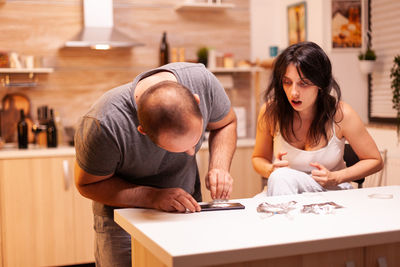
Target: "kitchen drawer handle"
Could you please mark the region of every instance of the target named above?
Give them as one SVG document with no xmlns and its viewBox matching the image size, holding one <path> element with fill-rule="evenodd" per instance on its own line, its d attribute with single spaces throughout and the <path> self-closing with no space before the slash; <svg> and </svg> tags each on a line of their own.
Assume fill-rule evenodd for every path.
<svg viewBox="0 0 400 267">
<path fill-rule="evenodd" d="M 63 164 L 64 178 L 64 185 L 65 191 L 69 190 L 69 189 L 71 182 L 71 174 L 70 170 L 69 161 L 67 160 L 63 160 Z"/>
<path fill-rule="evenodd" d="M 387 267 L 388 265 L 385 257 L 381 256 L 383 257 L 379 257 L 377 260 L 378 266 L 381 267 Z"/>
</svg>

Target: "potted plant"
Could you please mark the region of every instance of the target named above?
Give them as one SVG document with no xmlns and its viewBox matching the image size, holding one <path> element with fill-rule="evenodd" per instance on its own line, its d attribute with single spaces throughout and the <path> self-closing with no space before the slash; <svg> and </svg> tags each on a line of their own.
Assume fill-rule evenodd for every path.
<svg viewBox="0 0 400 267">
<path fill-rule="evenodd" d="M 376 58 L 376 55 L 374 51 L 369 46 L 365 52 L 365 53 L 360 52 L 360 53 L 358 57 L 359 61 L 360 69 L 362 73 L 367 74 L 371 73 L 373 71 Z"/>
<path fill-rule="evenodd" d="M 397 111 L 396 117 L 397 119 L 397 135 L 399 139 L 400 133 L 400 55 L 396 55 L 394 59 L 390 74 L 391 81 L 392 97 L 393 108 Z"/>
<path fill-rule="evenodd" d="M 199 63 L 203 63 L 207 68 L 208 62 L 208 47 L 202 47 L 197 50 L 197 58 Z"/>
</svg>

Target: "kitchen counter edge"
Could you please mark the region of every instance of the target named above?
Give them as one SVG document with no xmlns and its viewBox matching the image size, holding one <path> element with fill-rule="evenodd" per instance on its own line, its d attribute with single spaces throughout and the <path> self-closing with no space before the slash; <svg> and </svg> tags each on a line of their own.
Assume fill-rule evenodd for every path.
<svg viewBox="0 0 400 267">
<path fill-rule="evenodd" d="M 20 149 L 4 149 L 0 150 L 0 159 L 15 159 L 32 158 L 57 157 L 70 156 L 74 156 L 75 154 L 75 148 L 73 147 L 59 147 L 57 148 L 33 148 L 24 150 Z"/>
<path fill-rule="evenodd" d="M 16 149 L 0 149 L 0 159 L 16 159 L 29 158 L 52 157 L 75 156 L 75 147 L 70 147 L 64 146 L 66 147 L 50 148 L 31 148 L 26 150 Z M 254 139 L 238 139 L 237 144 L 237 148 L 244 147 L 254 147 L 255 141 Z M 208 149 L 208 141 L 204 141 L 202 145 L 201 150 Z"/>
</svg>

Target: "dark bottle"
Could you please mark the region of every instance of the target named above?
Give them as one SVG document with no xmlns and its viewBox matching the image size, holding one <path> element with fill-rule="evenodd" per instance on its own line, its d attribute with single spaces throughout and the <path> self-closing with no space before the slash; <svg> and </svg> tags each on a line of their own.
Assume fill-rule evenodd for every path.
<svg viewBox="0 0 400 267">
<path fill-rule="evenodd" d="M 47 140 L 47 147 L 57 147 L 57 130 L 54 119 L 53 109 L 50 109 L 50 117 L 47 124 L 46 130 L 47 136 L 46 134 Z"/>
<path fill-rule="evenodd" d="M 28 147 L 28 128 L 27 123 L 25 120 L 25 116 L 24 111 L 22 108 L 20 111 L 20 120 L 17 125 L 18 137 L 18 148 L 21 149 L 27 149 Z"/>
<path fill-rule="evenodd" d="M 162 40 L 160 46 L 160 52 L 159 57 L 160 55 L 159 62 L 160 66 L 164 65 L 169 63 L 169 46 L 167 40 L 167 33 L 165 32 L 163 32 Z"/>
</svg>

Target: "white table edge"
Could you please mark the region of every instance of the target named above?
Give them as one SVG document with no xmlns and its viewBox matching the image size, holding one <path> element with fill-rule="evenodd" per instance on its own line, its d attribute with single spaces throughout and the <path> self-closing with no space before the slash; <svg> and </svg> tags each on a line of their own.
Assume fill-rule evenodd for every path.
<svg viewBox="0 0 400 267">
<path fill-rule="evenodd" d="M 244 262 L 306 254 L 354 248 L 391 243 L 400 242 L 400 230 L 397 230 L 357 235 L 351 235 L 322 239 L 275 245 L 271 245 L 222 251 L 201 253 L 194 255 L 181 255 L 173 256 L 144 234 L 127 220 L 121 213 L 127 213 L 131 209 L 118 209 L 114 211 L 114 220 L 126 231 L 132 236 L 142 245 L 156 256 L 161 262 L 170 267 L 211 265 L 226 264 L 238 262 Z"/>
<path fill-rule="evenodd" d="M 130 234 L 131 238 L 134 236 L 134 238 L 140 242 L 142 246 L 143 246 L 153 254 L 161 261 L 168 266 L 173 266 L 172 263 L 173 257 L 161 247 L 135 227 L 121 215 L 118 211 L 120 209 L 116 209 L 115 211 L 114 209 L 114 221 L 120 226 L 127 232 Z"/>
<path fill-rule="evenodd" d="M 400 242 L 400 231 L 390 231 L 392 232 L 376 233 L 370 235 L 350 236 L 320 240 L 314 240 L 303 242 L 277 245 L 265 246 L 254 248 L 239 249 L 230 251 L 225 251 L 222 256 L 220 252 L 210 253 L 206 253 L 194 255 L 177 256 L 172 259 L 174 264 L 171 266 L 178 267 L 199 266 L 210 265 L 229 264 L 233 263 L 246 262 L 276 258 L 300 255 L 339 250 L 348 249 L 399 242 Z M 264 254 L 269 254 L 269 256 Z"/>
</svg>

